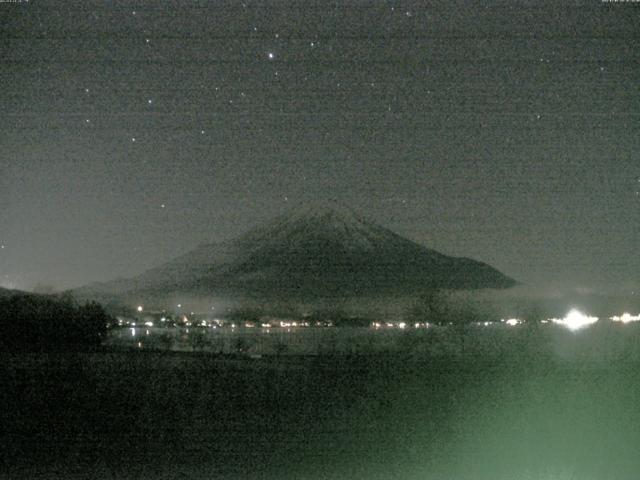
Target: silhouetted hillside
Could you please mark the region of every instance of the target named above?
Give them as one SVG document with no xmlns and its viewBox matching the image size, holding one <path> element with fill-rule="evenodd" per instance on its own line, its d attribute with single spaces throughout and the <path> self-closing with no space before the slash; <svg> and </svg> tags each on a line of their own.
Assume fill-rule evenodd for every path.
<svg viewBox="0 0 640 480">
<path fill-rule="evenodd" d="M 455 289 L 504 288 L 515 285 L 515 281 L 487 264 L 467 258 L 450 257 L 420 245 L 366 219 L 346 208 L 315 207 L 295 210 L 228 242 L 202 245 L 190 252 L 132 279 L 92 285 L 75 291 L 80 297 L 158 296 L 182 293 L 195 295 L 212 294 L 244 295 L 275 298 L 344 297 L 400 293 L 404 295 L 436 288 Z"/>
</svg>

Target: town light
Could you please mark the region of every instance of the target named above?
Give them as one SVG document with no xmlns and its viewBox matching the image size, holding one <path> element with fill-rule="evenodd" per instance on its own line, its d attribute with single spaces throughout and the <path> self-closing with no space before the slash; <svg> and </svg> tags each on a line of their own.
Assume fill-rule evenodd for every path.
<svg viewBox="0 0 640 480">
<path fill-rule="evenodd" d="M 614 316 L 610 317 L 610 320 L 618 322 L 627 323 L 633 322 L 636 321 L 640 321 L 640 314 L 636 315 L 632 315 L 626 312 L 619 316 Z"/>
<path fill-rule="evenodd" d="M 579 311 L 573 308 L 563 319 L 550 319 L 555 323 L 562 325 L 573 331 L 574 331 L 593 324 L 598 321 L 598 317 L 594 317 L 588 316 Z"/>
</svg>

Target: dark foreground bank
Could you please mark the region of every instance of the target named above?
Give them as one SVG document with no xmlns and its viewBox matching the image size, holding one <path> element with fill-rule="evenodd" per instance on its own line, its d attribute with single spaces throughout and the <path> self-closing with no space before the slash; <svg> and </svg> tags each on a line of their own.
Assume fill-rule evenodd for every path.
<svg viewBox="0 0 640 480">
<path fill-rule="evenodd" d="M 636 479 L 640 461 L 636 449 L 640 442 L 640 364 L 625 361 L 587 364 L 555 359 L 540 360 L 517 358 L 487 361 L 478 358 L 429 360 L 397 356 L 250 359 L 163 352 L 66 353 L 2 355 L 0 403 L 1 478 L 196 479 L 319 479 L 386 478 L 407 479 Z"/>
</svg>

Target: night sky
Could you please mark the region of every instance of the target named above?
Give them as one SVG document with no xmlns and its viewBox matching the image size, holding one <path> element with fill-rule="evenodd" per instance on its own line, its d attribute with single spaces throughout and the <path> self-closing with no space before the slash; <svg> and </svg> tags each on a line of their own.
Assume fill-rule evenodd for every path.
<svg viewBox="0 0 640 480">
<path fill-rule="evenodd" d="M 479 259 L 526 284 L 615 290 L 628 295 L 640 286 L 640 2 L 428 2 L 204 1 L 51 1 L 0 2 L 0 286 L 27 289 L 50 286 L 60 289 L 141 273 L 204 242 L 228 239 L 301 203 L 335 199 L 399 233 L 443 253 Z"/>
</svg>

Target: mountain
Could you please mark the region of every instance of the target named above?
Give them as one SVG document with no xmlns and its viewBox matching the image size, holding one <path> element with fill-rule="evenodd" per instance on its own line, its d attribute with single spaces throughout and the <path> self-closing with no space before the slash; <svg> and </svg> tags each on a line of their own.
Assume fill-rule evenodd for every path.
<svg viewBox="0 0 640 480">
<path fill-rule="evenodd" d="M 30 293 L 24 291 L 11 289 L 7 289 L 0 287 L 0 298 L 10 297 L 14 296 L 23 295 L 30 295 Z"/>
<path fill-rule="evenodd" d="M 344 206 L 299 207 L 237 238 L 220 243 L 205 244 L 167 263 L 133 278 L 86 286 L 75 291 L 76 296 L 91 298 L 156 297 L 179 294 L 244 296 L 268 298 L 350 297 L 364 295 L 396 294 L 409 295 L 431 288 L 461 289 L 504 288 L 513 286 L 516 282 L 485 263 L 470 259 L 447 256 L 420 245 L 366 219 Z"/>
<path fill-rule="evenodd" d="M 5 297 L 11 296 L 13 293 L 13 291 L 11 290 L 0 287 L 0 298 Z"/>
</svg>

